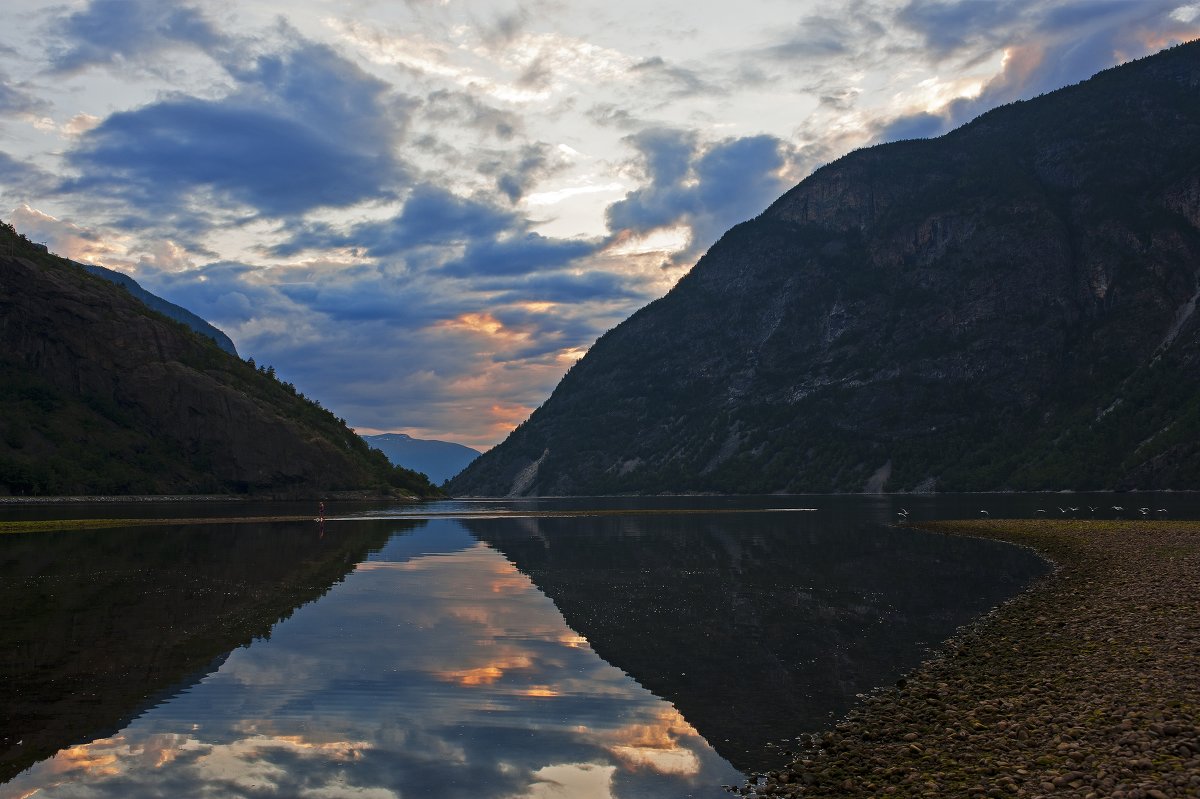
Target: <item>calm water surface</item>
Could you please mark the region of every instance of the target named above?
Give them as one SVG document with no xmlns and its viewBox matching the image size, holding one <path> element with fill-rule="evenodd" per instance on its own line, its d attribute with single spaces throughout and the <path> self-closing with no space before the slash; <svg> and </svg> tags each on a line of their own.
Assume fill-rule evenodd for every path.
<svg viewBox="0 0 1200 799">
<path fill-rule="evenodd" d="M 1028 516 L 1070 504 L 1112 517 L 1111 505 L 1166 507 L 1176 518 L 1196 517 L 1200 503 L 1193 494 L 911 497 L 717 497 L 438 503 L 414 508 L 334 506 L 328 523 L 173 526 L 0 537 L 0 797 L 286 796 L 291 797 L 722 797 L 721 785 L 780 761 L 788 739 L 824 727 L 852 706 L 856 694 L 893 682 L 956 628 L 1012 595 L 1046 568 L 1024 549 L 885 526 L 902 505 L 915 517 Z M 248 503 L 205 503 L 201 506 L 103 505 L 74 510 L 76 516 L 247 516 Z M 556 517 L 553 512 L 592 509 L 605 515 Z M 252 512 L 276 515 L 294 511 L 269 504 Z M 30 509 L 0 509 L 0 519 L 31 514 Z M 681 515 L 661 512 L 680 508 L 713 512 Z"/>
</svg>

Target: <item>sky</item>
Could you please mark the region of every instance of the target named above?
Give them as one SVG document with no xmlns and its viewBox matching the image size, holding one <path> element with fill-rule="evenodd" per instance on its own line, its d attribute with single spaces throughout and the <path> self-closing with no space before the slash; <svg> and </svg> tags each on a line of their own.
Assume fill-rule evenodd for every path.
<svg viewBox="0 0 1200 799">
<path fill-rule="evenodd" d="M 753 217 L 816 168 L 855 149 L 888 141 L 940 135 L 991 108 L 1078 82 L 1103 69 L 1200 36 L 1200 3 L 1177 0 L 827 0 L 458 2 L 454 0 L 202 0 L 83 0 L 65 3 L 7 0 L 0 42 L 0 218 L 63 256 L 127 272 L 149 290 L 200 314 L 230 335 L 239 349 L 365 433 L 396 431 L 488 449 L 528 416 L 601 334 L 668 290 L 730 226 Z"/>
</svg>

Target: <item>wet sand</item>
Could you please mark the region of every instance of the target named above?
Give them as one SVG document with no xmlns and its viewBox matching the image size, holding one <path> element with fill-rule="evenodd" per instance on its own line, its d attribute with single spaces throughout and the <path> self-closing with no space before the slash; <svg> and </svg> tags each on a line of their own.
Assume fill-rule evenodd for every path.
<svg viewBox="0 0 1200 799">
<path fill-rule="evenodd" d="M 1030 546 L 1057 565 L 1052 573 L 945 644 L 936 655 L 895 686 L 874 693 L 832 730 L 802 741 L 788 766 L 737 789 L 741 794 L 805 797 L 1111 797 L 1115 799 L 1159 799 L 1200 796 L 1200 522 L 991 520 L 923 523 L 920 527 L 943 534 L 985 537 Z"/>
</svg>

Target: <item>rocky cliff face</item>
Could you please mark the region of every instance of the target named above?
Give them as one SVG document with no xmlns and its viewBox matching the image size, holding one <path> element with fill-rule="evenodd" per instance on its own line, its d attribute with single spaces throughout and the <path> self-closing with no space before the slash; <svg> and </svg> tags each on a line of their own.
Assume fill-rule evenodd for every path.
<svg viewBox="0 0 1200 799">
<path fill-rule="evenodd" d="M 225 333 L 197 315 L 146 290 L 136 281 L 126 274 L 95 265 L 75 262 L 83 269 L 91 274 L 123 287 L 131 294 L 153 310 L 183 324 L 198 333 L 214 340 L 221 349 L 232 355 L 239 355 L 232 341 Z"/>
<path fill-rule="evenodd" d="M 450 483 L 453 493 L 492 495 L 683 491 L 765 492 L 1105 488 L 1195 488 L 1200 478 L 1200 353 L 1200 150 L 1200 42 L 1101 73 L 1085 83 L 993 111 L 940 139 L 900 142 L 858 151 L 819 170 L 753 220 L 731 229 L 672 291 L 602 337 L 525 424 Z"/>
<path fill-rule="evenodd" d="M 148 309 L 122 288 L 90 275 L 70 262 L 29 248 L 7 228 L 0 232 L 13 242 L 13 256 L 0 255 L 0 493 L 29 494 L 265 492 L 302 495 L 324 490 L 402 487 L 416 493 L 436 493 L 426 480 L 404 470 L 396 470 L 334 416 L 269 375 L 222 351 L 214 342 Z"/>
</svg>

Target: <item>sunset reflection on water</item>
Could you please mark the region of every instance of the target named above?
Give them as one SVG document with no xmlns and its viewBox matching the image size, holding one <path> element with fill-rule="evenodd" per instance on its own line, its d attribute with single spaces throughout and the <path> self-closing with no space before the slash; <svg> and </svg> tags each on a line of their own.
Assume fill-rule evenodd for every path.
<svg viewBox="0 0 1200 799">
<path fill-rule="evenodd" d="M 495 550 L 473 538 L 457 521 L 435 519 L 413 533 L 398 536 L 355 568 L 321 600 L 303 606 L 265 637 L 232 652 L 219 669 L 175 697 L 145 712 L 117 734 L 64 749 L 0 787 L 0 797 L 283 796 L 312 797 L 560 797 L 719 796 L 721 784 L 739 781 L 739 774 L 713 750 L 677 710 L 598 657 L 533 583 Z"/>
</svg>

